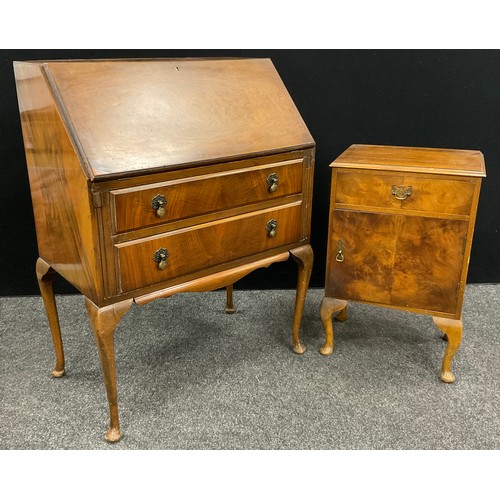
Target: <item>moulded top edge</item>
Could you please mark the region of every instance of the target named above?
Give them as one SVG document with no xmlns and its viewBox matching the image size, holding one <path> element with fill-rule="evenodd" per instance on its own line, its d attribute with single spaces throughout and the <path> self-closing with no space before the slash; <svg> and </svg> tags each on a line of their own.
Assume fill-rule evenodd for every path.
<svg viewBox="0 0 500 500">
<path fill-rule="evenodd" d="M 335 162 L 329 165 L 333 168 L 345 168 L 365 170 L 402 172 L 425 173 L 447 175 L 478 177 L 486 177 L 486 171 L 468 170 L 463 169 L 459 170 L 454 170 L 444 167 L 424 167 L 416 165 L 414 166 L 394 165 L 372 164 L 354 164 L 338 162 Z"/>
<path fill-rule="evenodd" d="M 388 146 L 353 144 L 329 165 L 335 167 L 375 170 L 384 170 L 421 173 L 425 172 L 430 173 L 479 177 L 486 177 L 486 172 L 483 154 L 477 150 L 469 150 L 434 148 L 398 146 Z"/>
<path fill-rule="evenodd" d="M 220 56 L 216 57 L 212 56 L 186 57 L 145 57 L 103 58 L 68 58 L 64 59 L 16 60 L 12 63 L 41 64 L 66 63 L 105 62 L 134 62 L 177 61 L 199 61 L 250 60 L 270 60 L 270 58 L 264 57 L 224 56 Z"/>
</svg>

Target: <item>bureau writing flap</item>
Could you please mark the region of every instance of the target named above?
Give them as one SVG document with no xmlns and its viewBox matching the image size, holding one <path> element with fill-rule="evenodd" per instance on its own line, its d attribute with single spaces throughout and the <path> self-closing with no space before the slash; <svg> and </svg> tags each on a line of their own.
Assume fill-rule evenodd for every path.
<svg viewBox="0 0 500 500">
<path fill-rule="evenodd" d="M 89 178 L 116 178 L 128 174 L 138 174 L 145 170 L 163 169 L 244 157 L 262 153 L 286 151 L 314 145 L 313 140 L 270 59 L 152 59 L 140 60 L 49 61 L 43 65 L 46 75 L 82 157 L 88 164 Z"/>
</svg>

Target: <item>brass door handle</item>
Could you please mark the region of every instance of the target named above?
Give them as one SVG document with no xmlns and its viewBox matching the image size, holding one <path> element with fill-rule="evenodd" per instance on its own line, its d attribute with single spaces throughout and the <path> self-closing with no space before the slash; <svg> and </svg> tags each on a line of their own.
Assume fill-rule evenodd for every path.
<svg viewBox="0 0 500 500">
<path fill-rule="evenodd" d="M 344 261 L 344 244 L 343 240 L 338 240 L 338 245 L 337 252 L 335 260 L 340 263 Z"/>
<path fill-rule="evenodd" d="M 164 270 L 166 267 L 169 254 L 168 250 L 164 248 L 161 248 L 155 252 L 153 256 L 153 260 L 157 263 L 160 270 Z"/>
<path fill-rule="evenodd" d="M 276 235 L 277 228 L 278 224 L 276 220 L 274 218 L 267 222 L 266 229 L 268 231 L 268 235 L 270 238 L 274 238 Z"/>
<path fill-rule="evenodd" d="M 412 195 L 412 187 L 411 185 L 406 187 L 405 186 L 401 186 L 393 185 L 392 188 L 391 194 L 398 200 L 405 200 L 407 197 Z"/>
<path fill-rule="evenodd" d="M 164 217 L 166 212 L 165 207 L 167 203 L 167 199 L 164 195 L 158 194 L 151 201 L 151 206 L 156 212 L 157 217 L 162 218 Z"/>
<path fill-rule="evenodd" d="M 267 177 L 267 181 L 269 192 L 273 193 L 277 191 L 278 187 L 278 183 L 279 179 L 277 174 L 276 173 L 272 173 Z"/>
</svg>

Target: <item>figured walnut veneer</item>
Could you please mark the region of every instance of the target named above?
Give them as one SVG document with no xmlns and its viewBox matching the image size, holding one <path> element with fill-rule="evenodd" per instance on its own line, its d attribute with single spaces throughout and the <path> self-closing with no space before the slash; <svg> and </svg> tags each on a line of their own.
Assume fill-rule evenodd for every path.
<svg viewBox="0 0 500 500">
<path fill-rule="evenodd" d="M 347 301 L 351 300 L 432 315 L 435 323 L 447 336 L 448 343 L 441 372 L 441 380 L 452 383 L 455 378 L 451 372 L 451 361 L 460 344 L 462 328 L 461 313 L 481 180 L 485 175 L 483 155 L 477 151 L 361 145 L 353 145 L 333 162 L 330 217 L 325 294 L 321 309 L 321 314 L 327 340 L 320 351 L 327 355 L 333 353 L 333 332 L 331 318 L 336 312 L 341 320 L 346 320 Z"/>
<path fill-rule="evenodd" d="M 315 144 L 270 60 L 264 59 L 155 59 L 147 60 L 44 61 L 16 62 L 14 67 L 40 258 L 37 264 L 37 274 L 56 352 L 55 378 L 64 375 L 64 352 L 51 279 L 57 272 L 85 295 L 87 310 L 98 347 L 110 411 L 110 426 L 105 438 L 112 442 L 120 439 L 114 342 L 114 330 L 133 302 L 141 304 L 179 292 L 212 290 L 227 287 L 226 312 L 234 312 L 233 283 L 252 271 L 294 257 L 299 270 L 292 338 L 293 349 L 300 354 L 305 349 L 299 338 L 300 324 L 313 258 L 309 241 Z"/>
</svg>

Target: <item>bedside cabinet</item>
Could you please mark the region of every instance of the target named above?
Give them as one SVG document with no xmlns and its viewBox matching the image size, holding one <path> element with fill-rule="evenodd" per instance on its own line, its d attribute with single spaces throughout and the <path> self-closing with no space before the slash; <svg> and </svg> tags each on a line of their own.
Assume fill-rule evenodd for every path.
<svg viewBox="0 0 500 500">
<path fill-rule="evenodd" d="M 115 328 L 134 302 L 140 305 L 181 292 L 204 291 L 227 287 L 227 312 L 233 312 L 232 284 L 252 271 L 292 257 L 298 262 L 299 273 L 292 336 L 293 349 L 299 354 L 305 351 L 298 334 L 314 255 L 309 244 L 315 144 L 270 60 L 262 59 L 165 59 L 155 60 L 36 61 L 15 63 L 15 75 L 39 250 L 36 271 L 48 317 L 56 353 L 55 378 L 64 375 L 64 353 L 52 284 L 53 273 L 59 273 L 82 293 L 96 340 L 109 404 L 110 426 L 105 438 L 110 442 L 120 440 L 114 343 Z"/>
<path fill-rule="evenodd" d="M 349 300 L 431 315 L 437 328 L 444 332 L 447 343 L 440 376 L 444 382 L 452 382 L 456 379 L 451 370 L 451 363 L 461 341 L 462 331 L 461 311 L 481 181 L 486 174 L 482 152 L 475 151 L 361 145 L 351 146 L 333 162 L 325 296 L 321 306 L 321 317 L 327 339 L 320 352 L 326 355 L 333 353 L 333 340 L 332 315 L 337 314 L 337 320 L 345 320 Z"/>
</svg>

